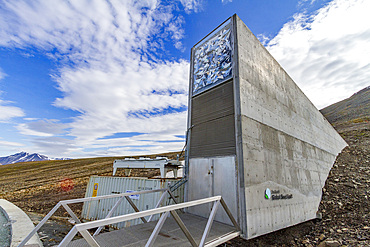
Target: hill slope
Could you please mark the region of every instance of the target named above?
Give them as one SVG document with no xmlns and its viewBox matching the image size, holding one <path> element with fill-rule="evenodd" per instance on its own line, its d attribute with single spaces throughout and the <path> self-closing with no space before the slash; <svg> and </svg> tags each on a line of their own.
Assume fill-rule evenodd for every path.
<svg viewBox="0 0 370 247">
<path fill-rule="evenodd" d="M 113 171 L 113 160 L 126 157 L 103 157 L 101 158 L 75 159 L 71 160 L 54 160 L 34 162 L 28 162 L 5 165 L 0 166 L 0 198 L 8 200 L 14 203 L 25 211 L 47 214 L 60 200 L 84 197 L 87 184 L 91 175 L 98 175 L 111 176 Z M 73 181 L 74 187 L 71 191 L 62 191 L 61 184 L 64 179 L 69 179 Z M 138 171 L 145 176 L 149 176 L 160 175 L 157 169 L 153 171 L 141 171 L 141 169 L 136 169 L 132 171 L 133 176 L 137 176 Z M 177 153 L 169 153 L 167 154 L 158 154 L 161 156 L 166 156 L 175 160 Z M 71 205 L 78 213 L 82 205 Z M 117 175 L 125 174 L 123 169 L 118 169 Z M 62 211 L 57 213 L 61 216 L 68 215 Z M 150 155 L 145 157 L 153 158 L 157 155 Z"/>
<path fill-rule="evenodd" d="M 354 123 L 358 123 L 366 121 L 370 121 L 370 86 L 363 89 L 351 96 L 351 97 L 331 105 L 327 107 L 320 110 L 321 112 L 328 120 L 332 125 L 337 126 L 344 123 L 348 121 L 352 121 Z"/>
</svg>

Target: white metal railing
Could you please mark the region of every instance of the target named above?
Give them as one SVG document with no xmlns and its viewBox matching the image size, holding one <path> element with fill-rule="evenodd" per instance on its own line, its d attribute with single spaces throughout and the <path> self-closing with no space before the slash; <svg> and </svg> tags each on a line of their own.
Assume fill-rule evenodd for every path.
<svg viewBox="0 0 370 247">
<path fill-rule="evenodd" d="M 139 212 L 94 221 L 90 222 L 76 224 L 58 246 L 65 247 L 69 244 L 77 233 L 80 233 L 89 245 L 93 247 L 101 247 L 93 236 L 87 231 L 97 227 L 100 228 L 106 225 L 114 224 L 157 214 L 162 214 L 155 227 L 145 246 L 149 247 L 153 246 L 156 239 L 169 214 L 171 214 L 192 246 L 215 246 L 240 235 L 240 228 L 221 196 L 217 196 L 173 205 L 161 207 Z M 181 209 L 213 202 L 213 206 L 199 244 L 197 244 L 193 237 L 179 216 L 176 211 Z M 236 230 L 210 241 L 206 243 L 206 239 L 209 233 L 215 217 L 219 205 L 220 203 L 236 229 Z"/>
<path fill-rule="evenodd" d="M 107 215 L 104 220 L 110 218 L 123 200 L 125 198 L 131 206 L 136 212 L 140 212 L 129 196 L 134 195 L 146 194 L 148 193 L 163 192 L 158 202 L 154 208 L 158 208 L 162 203 L 164 199 L 167 192 L 176 204 L 177 201 L 172 193 L 169 189 L 157 189 L 155 190 L 148 190 L 136 192 L 132 192 L 110 195 L 105 195 L 101 196 L 84 198 L 65 200 L 58 202 L 57 204 L 39 223 L 27 236 L 17 247 L 23 247 L 30 239 L 46 222 L 61 206 L 64 208 L 76 223 L 78 225 L 82 224 L 78 217 L 75 214 L 68 205 L 69 204 L 79 203 L 84 202 L 89 202 L 106 199 L 117 198 L 117 201 Z M 104 226 L 110 224 L 106 224 L 98 227 L 94 234 L 94 236 L 98 235 Z M 145 216 L 139 217 L 144 223 L 148 222 L 152 220 L 152 214 L 147 221 L 145 218 Z M 80 233 L 85 237 L 84 234 L 86 233 Z M 71 231 L 76 228 L 73 227 Z"/>
</svg>

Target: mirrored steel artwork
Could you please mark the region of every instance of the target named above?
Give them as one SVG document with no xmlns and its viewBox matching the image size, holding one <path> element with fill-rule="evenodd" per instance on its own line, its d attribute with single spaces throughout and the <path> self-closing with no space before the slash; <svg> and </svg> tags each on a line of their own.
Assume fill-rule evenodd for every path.
<svg viewBox="0 0 370 247">
<path fill-rule="evenodd" d="M 232 24 L 228 23 L 220 30 L 214 34 L 211 34 L 209 38 L 200 45 L 195 48 L 194 55 L 194 70 L 193 95 L 203 91 L 208 88 L 224 81 L 232 76 L 232 56 L 231 33 L 231 25 Z"/>
</svg>

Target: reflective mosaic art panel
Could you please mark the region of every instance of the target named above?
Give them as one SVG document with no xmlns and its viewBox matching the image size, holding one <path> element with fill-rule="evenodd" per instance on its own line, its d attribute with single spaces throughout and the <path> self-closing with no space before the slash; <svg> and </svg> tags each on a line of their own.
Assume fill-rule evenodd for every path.
<svg viewBox="0 0 370 247">
<path fill-rule="evenodd" d="M 230 22 L 224 25 L 220 30 L 216 30 L 216 33 L 211 34 L 205 41 L 195 48 L 194 55 L 194 68 L 193 95 L 203 91 L 210 87 L 222 82 L 232 76 L 232 55 L 231 32 L 231 26 Z"/>
</svg>

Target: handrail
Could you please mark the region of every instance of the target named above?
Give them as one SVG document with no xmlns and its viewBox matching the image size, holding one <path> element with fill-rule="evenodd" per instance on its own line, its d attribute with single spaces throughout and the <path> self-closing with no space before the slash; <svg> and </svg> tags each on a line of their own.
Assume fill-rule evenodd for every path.
<svg viewBox="0 0 370 247">
<path fill-rule="evenodd" d="M 176 204 L 177 202 L 175 198 L 169 189 L 157 189 L 155 190 L 149 190 L 134 192 L 129 192 L 111 195 L 105 195 L 94 197 L 81 198 L 75 199 L 63 200 L 58 202 L 54 207 L 39 223 L 26 237 L 17 247 L 23 247 L 30 239 L 46 222 L 61 206 L 63 207 L 77 224 L 80 224 L 81 222 L 78 218 L 73 212 L 68 205 L 69 204 L 79 203 L 84 202 L 90 202 L 99 200 L 115 198 L 120 198 L 112 208 L 106 217 L 107 219 L 111 216 L 122 200 L 121 199 L 125 198 L 134 209 L 137 213 L 138 210 L 132 202 L 129 197 L 129 196 L 133 195 L 137 195 L 150 193 L 161 192 L 167 192 Z M 156 206 L 156 208 L 160 206 L 164 198 L 163 194 L 159 201 Z M 99 234 L 102 228 L 98 228 L 94 234 L 95 235 Z M 145 222 L 146 220 L 141 219 Z M 148 221 L 152 220 L 150 218 Z"/>
<path fill-rule="evenodd" d="M 237 236 L 241 230 L 221 196 L 215 196 L 209 198 L 201 199 L 163 207 L 151 209 L 144 211 L 103 219 L 90 222 L 76 224 L 58 246 L 63 247 L 67 246 L 78 232 L 82 235 L 89 245 L 95 247 L 101 247 L 94 238 L 88 231 L 90 229 L 107 225 L 119 223 L 125 221 L 136 219 L 156 214 L 160 214 L 163 213 L 149 239 L 146 246 L 152 246 L 169 213 L 173 215 L 175 220 L 188 239 L 192 246 L 198 246 L 195 242 L 189 231 L 188 231 L 175 210 L 186 208 L 212 202 L 214 203 L 205 229 L 199 246 L 206 246 L 205 240 L 207 237 L 212 226 L 218 205 L 221 204 L 237 231 L 231 233 Z"/>
</svg>

